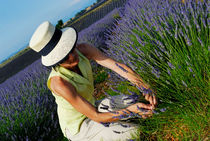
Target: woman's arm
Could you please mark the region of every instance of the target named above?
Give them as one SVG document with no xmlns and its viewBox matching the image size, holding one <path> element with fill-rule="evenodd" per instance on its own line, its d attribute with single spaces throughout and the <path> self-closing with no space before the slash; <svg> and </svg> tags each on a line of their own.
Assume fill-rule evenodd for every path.
<svg viewBox="0 0 210 141">
<path fill-rule="evenodd" d="M 94 60 L 99 64 L 114 71 L 140 88 L 149 89 L 149 85 L 143 82 L 142 78 L 137 74 L 130 68 L 124 64 L 122 63 L 120 63 L 109 57 L 108 57 L 99 50 L 96 48 L 88 44 L 82 44 L 80 45 L 82 49 L 81 49 L 86 56 L 90 59 Z M 144 95 L 146 100 L 150 102 L 150 104 L 157 105 L 157 101 L 156 96 L 144 93 L 142 94 Z"/>
<path fill-rule="evenodd" d="M 124 64 L 122 63 L 120 63 L 113 59 L 109 57 L 108 57 L 104 54 L 98 49 L 88 44 L 84 43 L 83 44 L 79 44 L 78 48 L 88 59 L 96 61 L 99 64 L 105 67 L 114 71 L 131 82 L 132 83 L 137 85 L 140 86 L 140 85 L 146 88 L 149 88 L 149 86 L 143 82 L 143 80 L 130 68 Z"/>
<path fill-rule="evenodd" d="M 113 118 L 116 117 L 120 117 L 121 115 L 125 115 L 124 111 L 125 112 L 128 112 L 128 110 L 139 114 L 141 115 L 144 114 L 144 116 L 143 118 L 151 115 L 152 113 L 151 109 L 152 109 L 151 105 L 147 105 L 142 103 L 138 103 L 134 105 L 130 106 L 125 109 L 120 110 L 115 113 L 110 112 L 102 113 L 98 112 L 96 108 L 90 103 L 76 92 L 76 90 L 73 85 L 68 82 L 60 77 L 56 76 L 55 76 L 51 78 L 51 82 L 50 86 L 53 92 L 58 95 L 63 97 L 65 99 L 79 112 L 85 115 L 92 120 L 93 120 L 100 123 L 103 122 L 113 122 L 119 120 L 119 118 Z M 138 110 L 137 106 L 141 108 L 150 109 L 147 113 L 143 113 Z"/>
</svg>

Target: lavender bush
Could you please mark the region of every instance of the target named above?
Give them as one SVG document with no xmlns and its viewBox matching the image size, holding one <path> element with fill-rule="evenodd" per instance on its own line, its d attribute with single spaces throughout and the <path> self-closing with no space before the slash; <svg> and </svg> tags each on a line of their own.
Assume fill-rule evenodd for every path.
<svg viewBox="0 0 210 141">
<path fill-rule="evenodd" d="M 209 77 L 209 50 L 210 46 L 209 41 L 209 5 L 208 1 L 199 2 L 201 1 L 188 0 L 184 4 L 180 1 L 150 0 L 129 0 L 125 6 L 125 12 L 121 13 L 122 19 L 115 25 L 116 29 L 111 29 L 108 34 L 106 43 L 109 49 L 106 53 L 112 56 L 131 67 L 134 70 L 146 81 L 157 94 L 157 97 L 171 108 L 165 113 L 163 114 L 167 116 L 167 126 L 171 131 L 170 135 L 177 138 L 200 139 L 205 138 L 205 130 L 208 126 L 207 109 L 209 101 L 208 89 Z M 162 138 L 165 134 L 169 134 L 162 128 L 157 128 L 163 126 L 162 122 L 164 122 L 162 116 L 156 116 L 147 122 L 141 123 L 141 128 L 151 133 L 158 132 L 158 137 Z M 180 133 L 176 133 L 181 129 L 179 123 L 184 119 L 185 121 L 183 125 L 187 131 Z M 175 129 L 171 128 L 173 127 L 178 127 Z M 173 122 L 168 121 L 173 120 Z"/>
<path fill-rule="evenodd" d="M 62 134 L 59 125 L 56 110 L 56 105 L 53 97 L 49 91 L 46 85 L 47 77 L 48 79 L 49 70 L 44 67 L 41 63 L 40 59 L 39 59 L 19 73 L 5 81 L 4 83 L 0 84 L 0 120 L 0 140 L 45 140 L 49 139 L 50 140 L 62 137 Z"/>
</svg>

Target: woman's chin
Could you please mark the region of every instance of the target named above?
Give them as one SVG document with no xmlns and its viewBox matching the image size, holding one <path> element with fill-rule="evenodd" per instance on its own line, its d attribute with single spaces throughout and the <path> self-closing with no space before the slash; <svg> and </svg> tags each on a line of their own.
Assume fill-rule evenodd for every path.
<svg viewBox="0 0 210 141">
<path fill-rule="evenodd" d="M 76 63 L 72 63 L 64 66 L 66 68 L 71 69 L 75 68 L 78 64 L 78 62 L 74 62 Z"/>
<path fill-rule="evenodd" d="M 68 63 L 63 63 L 59 65 L 68 69 L 72 69 L 76 67 L 78 65 L 79 61 L 79 59 L 75 61 L 70 63 L 66 62 Z"/>
<path fill-rule="evenodd" d="M 79 63 L 75 63 L 71 65 L 70 68 L 75 68 L 78 64 Z"/>
</svg>

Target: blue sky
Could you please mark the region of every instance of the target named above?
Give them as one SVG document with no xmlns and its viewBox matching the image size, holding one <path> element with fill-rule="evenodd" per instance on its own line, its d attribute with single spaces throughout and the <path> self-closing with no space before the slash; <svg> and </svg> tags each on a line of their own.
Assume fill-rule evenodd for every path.
<svg viewBox="0 0 210 141">
<path fill-rule="evenodd" d="M 56 25 L 58 20 L 62 19 L 64 23 L 65 22 L 75 15 L 79 11 L 93 4 L 97 0 L 18 0 L 0 0 L 0 62 L 5 59 L 9 57 L 10 55 L 15 53 L 22 49 L 27 45 L 33 33 L 38 26 L 40 24 L 44 21 L 49 20 L 52 24 Z"/>
</svg>

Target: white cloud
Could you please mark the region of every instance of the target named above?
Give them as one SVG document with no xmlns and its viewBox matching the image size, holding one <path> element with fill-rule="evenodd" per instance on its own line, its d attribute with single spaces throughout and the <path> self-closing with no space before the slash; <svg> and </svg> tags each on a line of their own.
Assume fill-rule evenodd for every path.
<svg viewBox="0 0 210 141">
<path fill-rule="evenodd" d="M 82 0 L 72 0 L 68 5 L 68 6 L 72 6 L 79 3 L 80 2 L 82 2 Z M 85 0 L 83 0 L 83 1 L 84 1 Z"/>
</svg>

